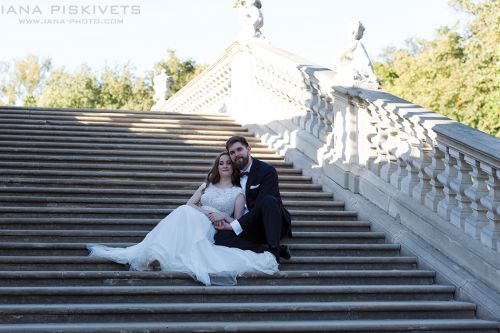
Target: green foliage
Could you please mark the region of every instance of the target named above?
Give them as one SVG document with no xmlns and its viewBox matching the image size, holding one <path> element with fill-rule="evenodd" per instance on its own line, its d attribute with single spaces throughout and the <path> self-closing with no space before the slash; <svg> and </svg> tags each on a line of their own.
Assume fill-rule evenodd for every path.
<svg viewBox="0 0 500 333">
<path fill-rule="evenodd" d="M 38 106 L 44 106 L 75 108 L 96 108 L 99 92 L 99 84 L 97 79 L 93 74 L 91 70 L 88 66 L 82 66 L 77 72 L 73 74 L 65 70 L 64 68 L 53 70 L 44 89 L 38 99 Z"/>
<path fill-rule="evenodd" d="M 39 92 L 52 68 L 50 59 L 40 60 L 36 55 L 29 55 L 23 59 L 0 63 L 0 100 L 5 100 L 8 104 L 12 105 L 21 101 L 31 103 L 36 100 L 36 96 Z"/>
<path fill-rule="evenodd" d="M 168 49 L 168 57 L 166 61 L 162 61 L 155 64 L 155 71 L 159 73 L 162 69 L 166 70 L 167 75 L 171 76 L 173 79 L 173 84 L 170 91 L 173 95 L 183 87 L 196 76 L 204 70 L 206 66 L 197 64 L 193 59 L 182 60 L 176 56 L 175 51 L 176 50 Z"/>
<path fill-rule="evenodd" d="M 61 68 L 52 69 L 50 60 L 41 61 L 35 56 L 29 56 L 24 59 L 7 62 L 0 62 L 0 104 L 14 105 L 21 103 L 26 106 L 39 106 L 77 108 L 93 108 L 143 110 L 150 110 L 153 103 L 152 71 L 144 77 L 135 76 L 130 63 L 119 68 L 107 68 L 96 74 L 90 67 L 83 65 L 73 73 Z M 166 61 L 155 64 L 155 70 L 165 69 L 175 80 L 170 92 L 175 93 L 203 70 L 205 66 L 197 65 L 193 59 L 183 60 L 178 58 L 173 50 L 168 50 L 169 55 Z"/>
<path fill-rule="evenodd" d="M 374 65 L 376 73 L 382 84 L 383 89 L 470 126 L 491 134 L 500 137 L 500 69 L 498 65 L 500 53 L 500 6 L 497 0 L 478 1 L 466 0 L 453 0 L 449 3 L 459 10 L 467 12 L 472 17 L 465 32 L 459 32 L 458 26 L 440 28 L 436 39 L 429 41 L 412 39 L 406 47 L 399 49 L 386 49 L 385 60 Z"/>
</svg>

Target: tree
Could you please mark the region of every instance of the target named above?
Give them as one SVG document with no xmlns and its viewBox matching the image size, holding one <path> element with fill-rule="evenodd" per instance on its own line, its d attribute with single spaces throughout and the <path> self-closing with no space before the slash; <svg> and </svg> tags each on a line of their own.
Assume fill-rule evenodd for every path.
<svg viewBox="0 0 500 333">
<path fill-rule="evenodd" d="M 37 97 L 41 92 L 52 66 L 50 59 L 40 60 L 36 55 L 29 55 L 22 59 L 9 62 L 3 62 L 0 66 L 0 73 L 3 73 L 0 83 L 0 99 L 11 105 L 21 102 L 25 105 L 35 105 Z"/>
<path fill-rule="evenodd" d="M 149 110 L 153 104 L 152 96 L 153 92 L 151 80 L 149 77 L 144 78 L 140 77 L 135 77 L 132 72 L 131 67 L 129 63 L 121 68 L 106 68 L 99 76 L 100 89 L 97 108 L 120 109 L 128 109 Z"/>
<path fill-rule="evenodd" d="M 97 79 L 89 67 L 82 65 L 74 75 L 62 68 L 53 70 L 37 102 L 37 106 L 65 107 L 70 108 L 96 108 L 98 104 L 99 92 L 99 84 Z"/>
<path fill-rule="evenodd" d="M 132 66 L 128 64 L 121 67 L 110 68 L 108 67 L 99 73 L 94 73 L 90 67 L 83 65 L 73 73 L 63 68 L 52 69 L 50 58 L 42 61 L 35 56 L 29 56 L 24 59 L 7 62 L 0 62 L 0 104 L 34 106 L 81 108 L 97 108 L 143 110 L 149 110 L 153 104 L 153 72 L 149 72 L 143 77 L 134 75 Z M 164 69 L 175 80 L 170 92 L 174 94 L 205 68 L 191 59 L 182 60 L 177 57 L 174 50 L 168 50 L 169 55 L 166 61 L 155 64 L 156 71 Z"/>
<path fill-rule="evenodd" d="M 198 64 L 192 59 L 190 58 L 183 60 L 176 56 L 176 51 L 172 49 L 167 49 L 168 57 L 166 61 L 161 61 L 155 64 L 155 72 L 159 73 L 160 70 L 166 70 L 167 74 L 173 78 L 173 84 L 170 91 L 171 94 L 174 94 L 187 84 L 190 81 L 204 70 L 207 66 Z"/>
<path fill-rule="evenodd" d="M 496 136 L 500 136 L 500 90 L 499 84 L 500 76 L 499 61 L 500 11 L 499 2 L 495 0 L 482 1 L 460 0 L 451 0 L 450 4 L 460 10 L 467 12 L 472 17 L 464 33 L 459 32 L 458 26 L 439 28 L 437 38 L 431 41 L 421 40 L 410 40 L 405 47 L 400 49 L 387 49 L 383 61 L 375 64 L 375 70 L 385 90 L 428 108 L 465 124 Z"/>
<path fill-rule="evenodd" d="M 103 72 L 96 74 L 87 66 L 81 66 L 78 71 L 72 74 L 62 69 L 58 69 L 53 71 L 38 101 L 38 105 L 45 106 L 76 108 L 96 108 L 149 110 L 153 104 L 152 95 L 152 89 L 150 80 L 132 76 L 130 65 L 127 64 L 121 68 L 106 68 Z"/>
</svg>

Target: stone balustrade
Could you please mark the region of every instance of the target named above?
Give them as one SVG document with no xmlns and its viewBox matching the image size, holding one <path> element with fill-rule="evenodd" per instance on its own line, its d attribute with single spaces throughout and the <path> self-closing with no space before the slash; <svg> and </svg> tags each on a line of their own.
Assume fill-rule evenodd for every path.
<svg viewBox="0 0 500 333">
<path fill-rule="evenodd" d="M 359 194 L 360 178 L 375 177 L 388 185 L 395 191 L 437 214 L 441 218 L 493 251 L 500 251 L 500 196 L 498 175 L 500 168 L 500 145 L 499 140 L 382 91 L 344 86 L 336 81 L 335 72 L 309 63 L 301 58 L 262 42 L 243 45 L 233 43 L 222 58 L 165 103 L 163 110 L 189 112 L 228 112 L 242 123 L 260 125 L 264 124 L 283 140 L 304 153 L 338 184 Z"/>
<path fill-rule="evenodd" d="M 231 64 L 232 58 L 237 49 L 235 44 L 227 49 L 223 57 L 213 64 L 202 73 L 191 81 L 179 91 L 175 94 L 175 98 L 171 98 L 166 101 L 160 106 L 155 108 L 153 111 L 162 110 L 167 110 L 175 112 L 190 112 L 201 113 L 220 112 L 220 109 L 224 104 L 230 94 L 231 72 L 232 68 Z"/>
<path fill-rule="evenodd" d="M 396 102 L 392 111 L 388 108 L 383 99 L 377 98 L 378 92 L 362 92 L 356 95 L 363 101 L 365 111 L 378 117 L 378 122 L 370 124 L 373 140 L 372 144 L 382 166 L 370 167 L 371 171 L 405 195 L 412 198 L 422 205 L 436 213 L 443 219 L 491 249 L 500 252 L 500 223 L 499 206 L 500 198 L 498 172 L 500 168 L 500 140 L 455 122 L 407 102 L 403 101 L 400 108 Z"/>
</svg>

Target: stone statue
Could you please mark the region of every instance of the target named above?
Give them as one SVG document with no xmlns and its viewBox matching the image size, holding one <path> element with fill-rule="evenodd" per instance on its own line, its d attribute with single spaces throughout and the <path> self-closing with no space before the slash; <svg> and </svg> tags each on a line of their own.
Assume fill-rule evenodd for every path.
<svg viewBox="0 0 500 333">
<path fill-rule="evenodd" d="M 368 88 L 376 89 L 380 86 L 374 72 L 372 63 L 364 46 L 360 40 L 362 39 L 365 29 L 361 22 L 357 21 L 352 31 L 352 37 L 349 48 L 341 55 L 334 70 L 337 72 L 336 79 L 340 84 L 350 86 L 360 86 Z"/>
<path fill-rule="evenodd" d="M 154 94 L 153 98 L 156 103 L 160 103 L 167 100 L 170 95 L 170 90 L 172 86 L 173 82 L 173 78 L 167 74 L 166 70 L 162 70 L 159 74 L 154 76 L 153 80 L 153 84 Z"/>
<path fill-rule="evenodd" d="M 264 36 L 260 30 L 263 25 L 263 17 L 262 13 L 260 9 L 262 5 L 260 0 L 236 0 L 233 7 L 235 8 L 239 8 L 239 18 L 242 29 L 239 39 L 244 40 L 254 38 L 263 38 Z"/>
</svg>

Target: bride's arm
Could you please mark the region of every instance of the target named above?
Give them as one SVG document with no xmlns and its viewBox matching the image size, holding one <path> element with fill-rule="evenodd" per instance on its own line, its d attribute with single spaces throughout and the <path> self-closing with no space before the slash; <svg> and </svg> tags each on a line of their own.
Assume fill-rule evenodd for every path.
<svg viewBox="0 0 500 333">
<path fill-rule="evenodd" d="M 200 207 L 200 202 L 203 191 L 206 187 L 206 183 L 202 183 L 199 187 L 187 202 L 187 206 L 188 205 L 198 210 L 204 214 L 208 216 L 209 211 L 206 210 Z"/>
<path fill-rule="evenodd" d="M 236 198 L 234 206 L 234 210 L 233 217 L 229 216 L 227 213 L 217 212 L 212 212 L 208 214 L 209 218 L 213 223 L 220 222 L 224 221 L 228 223 L 232 222 L 234 219 L 238 219 L 244 214 L 245 208 L 245 198 L 243 194 L 239 194 Z"/>
<path fill-rule="evenodd" d="M 235 219 L 239 219 L 244 213 L 245 209 L 245 196 L 242 194 L 241 194 L 236 198 L 234 212 L 234 217 Z"/>
</svg>

